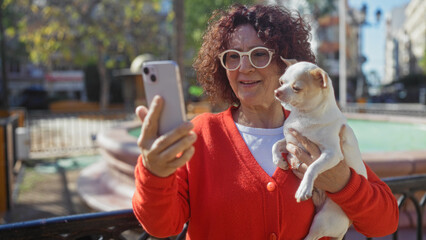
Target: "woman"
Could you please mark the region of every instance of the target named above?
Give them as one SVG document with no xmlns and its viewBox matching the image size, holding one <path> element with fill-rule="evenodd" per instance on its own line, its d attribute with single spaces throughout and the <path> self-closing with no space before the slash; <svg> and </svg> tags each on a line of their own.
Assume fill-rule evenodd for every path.
<svg viewBox="0 0 426 240">
<path fill-rule="evenodd" d="M 309 38 L 309 28 L 300 16 L 292 14 L 287 10 L 276 6 L 257 5 L 249 8 L 241 5 L 233 5 L 225 12 L 215 13 L 204 37 L 204 41 L 194 65 L 198 79 L 207 94 L 214 100 L 230 103 L 231 107 L 225 111 L 217 114 L 203 114 L 163 136 L 157 136 L 158 121 L 163 102 L 160 97 L 155 98 L 148 111 L 142 106 L 135 111 L 143 122 L 142 131 L 138 143 L 142 151 L 135 170 L 136 190 L 133 199 L 133 206 L 135 214 L 147 232 L 158 237 L 175 235 L 181 232 L 183 225 L 188 222 L 187 239 L 303 239 L 307 234 L 315 212 L 311 199 L 297 204 L 294 196 L 306 168 L 320 153 L 316 145 L 296 132 L 295 137 L 307 148 L 307 153 L 294 145 L 288 146 L 288 150 L 305 164 L 292 171 L 285 171 L 273 165 L 271 149 L 274 142 L 283 138 L 282 126 L 288 113 L 274 97 L 273 91 L 279 86 L 278 80 L 286 67 L 279 57 L 315 62 L 315 58 L 310 49 Z M 319 176 L 315 186 L 327 191 L 328 196 L 338 204 L 353 222 L 356 229 L 367 236 L 387 235 L 395 231 L 398 223 L 398 209 L 396 201 L 388 187 L 368 168 L 368 180 L 359 175 L 343 163 Z"/>
</svg>

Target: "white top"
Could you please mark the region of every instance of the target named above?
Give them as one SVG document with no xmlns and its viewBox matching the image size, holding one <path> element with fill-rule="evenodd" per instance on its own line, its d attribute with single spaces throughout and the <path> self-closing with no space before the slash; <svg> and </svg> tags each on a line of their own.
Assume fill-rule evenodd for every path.
<svg viewBox="0 0 426 240">
<path fill-rule="evenodd" d="M 279 140 L 284 139 L 283 127 L 276 128 L 270 129 L 258 128 L 254 128 L 241 125 L 242 124 L 235 123 L 239 131 L 252 154 L 258 163 L 269 176 L 272 176 L 275 171 L 277 167 L 273 162 L 272 157 L 272 148 L 275 143 Z"/>
</svg>

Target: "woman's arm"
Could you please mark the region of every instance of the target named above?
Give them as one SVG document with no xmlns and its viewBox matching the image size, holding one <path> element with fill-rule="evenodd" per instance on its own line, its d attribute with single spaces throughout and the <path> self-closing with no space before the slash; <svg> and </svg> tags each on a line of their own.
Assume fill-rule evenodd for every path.
<svg viewBox="0 0 426 240">
<path fill-rule="evenodd" d="M 393 233 L 397 230 L 399 218 L 399 211 L 397 202 L 389 187 L 366 165 L 368 180 L 351 169 L 351 178 L 347 185 L 340 191 L 336 193 L 326 193 L 330 198 L 339 205 L 342 209 L 353 222 L 355 229 L 359 232 L 368 237 L 379 237 L 388 235 Z"/>
<path fill-rule="evenodd" d="M 339 164 L 319 175 L 315 182 L 315 187 L 325 190 L 330 198 L 340 206 L 347 215 L 353 222 L 355 228 L 361 233 L 369 237 L 375 237 L 388 235 L 396 231 L 398 225 L 399 211 L 396 199 L 387 185 L 379 179 L 379 177 L 366 165 L 368 179 L 356 173 L 353 169 L 349 168 L 345 162 L 341 161 Z M 292 170 L 299 178 L 303 178 L 303 175 L 310 164 L 321 155 L 319 148 L 315 144 L 305 137 L 301 135 L 296 131 L 291 131 L 292 134 L 307 151 L 288 143 L 287 150 L 303 163 L 298 169 Z M 345 128 L 342 126 L 341 134 Z"/>
<path fill-rule="evenodd" d="M 134 214 L 147 232 L 152 235 L 160 238 L 173 236 L 179 234 L 182 230 L 184 224 L 188 221 L 189 215 L 189 209 L 187 185 L 185 177 L 186 173 L 185 168 L 181 168 L 175 173 L 165 178 L 159 177 L 154 175 L 142 165 L 142 154 L 138 160 L 135 170 L 135 177 L 136 189 L 132 201 Z"/>
<path fill-rule="evenodd" d="M 141 134 L 138 140 L 138 145 L 141 150 L 141 155 L 138 160 L 135 170 L 135 177 L 136 189 L 132 201 L 134 212 L 136 216 L 147 232 L 154 236 L 161 237 L 167 237 L 178 234 L 189 217 L 189 210 L 186 175 L 185 167 L 178 169 L 183 166 L 190 160 L 194 153 L 194 149 L 193 144 L 196 139 L 196 135 L 192 130 L 193 124 L 189 122 L 185 123 L 173 130 L 163 135 L 158 136 L 158 124 L 164 102 L 160 97 L 156 96 L 152 102 L 149 111 L 143 106 L 136 108 L 136 114 L 142 122 Z"/>
</svg>

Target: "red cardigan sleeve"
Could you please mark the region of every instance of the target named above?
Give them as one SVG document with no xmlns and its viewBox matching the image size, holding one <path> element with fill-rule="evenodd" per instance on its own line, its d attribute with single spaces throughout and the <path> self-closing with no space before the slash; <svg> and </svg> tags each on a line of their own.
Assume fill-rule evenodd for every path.
<svg viewBox="0 0 426 240">
<path fill-rule="evenodd" d="M 328 196 L 341 207 L 346 214 L 353 222 L 355 229 L 359 232 L 368 237 L 379 237 L 391 234 L 397 230 L 399 218 L 399 211 L 397 202 L 389 187 L 366 165 L 368 180 L 363 176 L 358 174 L 351 168 L 351 178 L 346 187 L 336 194 L 328 193 Z"/>
<path fill-rule="evenodd" d="M 144 228 L 149 234 L 161 238 L 177 235 L 182 231 L 184 224 L 189 220 L 189 210 L 187 184 L 183 179 L 186 175 L 184 167 L 178 170 L 179 174 L 176 172 L 170 176 L 165 178 L 158 177 L 149 172 L 142 164 L 142 156 L 140 156 L 135 169 L 135 177 L 136 189 L 132 199 L 133 210 L 135 215 Z"/>
</svg>

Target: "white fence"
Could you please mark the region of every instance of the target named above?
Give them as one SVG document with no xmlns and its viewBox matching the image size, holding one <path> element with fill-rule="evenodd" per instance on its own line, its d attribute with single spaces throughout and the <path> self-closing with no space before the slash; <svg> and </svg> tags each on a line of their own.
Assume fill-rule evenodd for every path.
<svg viewBox="0 0 426 240">
<path fill-rule="evenodd" d="M 105 131 L 109 129 L 120 122 L 131 120 L 135 118 L 134 112 L 124 111 L 114 111 L 86 113 L 51 113 L 46 110 L 41 112 L 30 112 L 28 115 L 28 131 L 30 142 L 30 154 L 29 158 L 33 159 L 51 157 L 97 153 L 96 144 L 96 135 L 100 132 Z M 414 104 L 348 104 L 343 111 L 349 112 L 396 115 L 401 115 L 421 117 L 426 117 L 426 105 Z"/>
<path fill-rule="evenodd" d="M 89 113 L 69 113 L 63 114 L 46 112 L 42 112 L 32 112 L 28 114 L 28 131 L 30 142 L 30 154 L 29 158 L 32 159 L 73 155 L 89 154 L 96 153 L 96 137 L 99 132 L 105 131 L 122 122 L 134 119 L 134 113 L 122 111 Z"/>
</svg>

